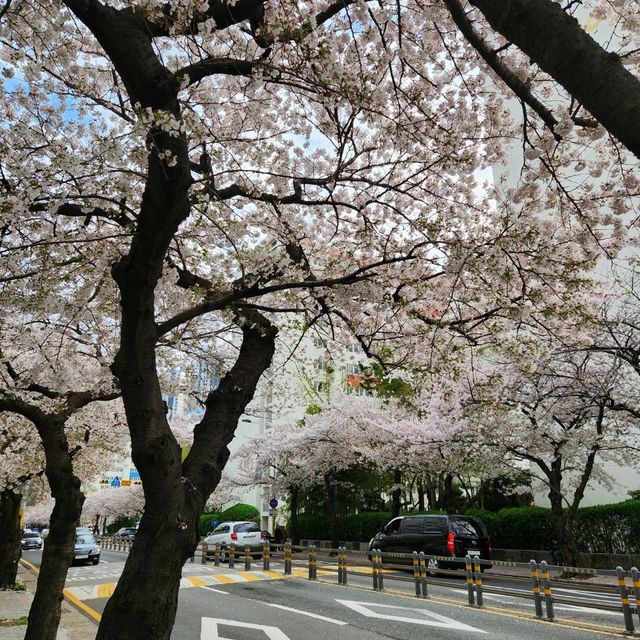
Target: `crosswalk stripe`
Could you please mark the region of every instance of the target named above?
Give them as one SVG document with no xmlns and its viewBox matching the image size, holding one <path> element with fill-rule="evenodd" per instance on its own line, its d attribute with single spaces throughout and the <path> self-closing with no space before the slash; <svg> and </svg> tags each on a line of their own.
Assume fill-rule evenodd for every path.
<svg viewBox="0 0 640 640">
<path fill-rule="evenodd" d="M 228 574 L 217 574 L 193 576 L 186 576 L 180 579 L 180 588 L 198 588 L 222 584 L 240 584 L 248 582 L 275 580 L 280 580 L 284 579 L 284 575 L 269 571 L 263 571 L 247 572 L 243 571 L 238 573 Z M 112 582 L 95 585 L 90 585 L 69 587 L 64 591 L 79 600 L 88 600 L 106 598 L 110 597 L 113 593 L 117 584 Z"/>
</svg>

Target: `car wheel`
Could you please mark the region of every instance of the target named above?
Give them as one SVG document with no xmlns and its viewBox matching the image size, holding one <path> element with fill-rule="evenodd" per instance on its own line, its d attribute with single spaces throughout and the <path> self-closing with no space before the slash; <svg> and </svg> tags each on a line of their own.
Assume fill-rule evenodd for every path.
<svg viewBox="0 0 640 640">
<path fill-rule="evenodd" d="M 92 563 L 94 566 L 99 564 L 100 558 L 99 556 L 92 560 Z"/>
<path fill-rule="evenodd" d="M 435 576 L 439 567 L 437 559 L 430 556 L 427 561 L 426 566 L 427 574 L 431 576 Z"/>
</svg>

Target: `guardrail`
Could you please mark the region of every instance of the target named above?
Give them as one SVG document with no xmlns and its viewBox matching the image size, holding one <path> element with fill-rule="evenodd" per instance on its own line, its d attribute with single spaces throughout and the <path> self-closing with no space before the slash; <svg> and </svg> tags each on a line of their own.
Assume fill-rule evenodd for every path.
<svg viewBox="0 0 640 640">
<path fill-rule="evenodd" d="M 297 575 L 317 580 L 319 571 L 324 577 L 336 574 L 336 585 L 347 586 L 350 576 L 370 577 L 373 591 L 385 591 L 385 581 L 413 583 L 416 598 L 427 599 L 429 585 L 451 586 L 437 577 L 460 575 L 451 565 L 459 565 L 466 575 L 467 601 L 469 607 L 484 608 L 484 595 L 492 593 L 532 601 L 534 617 L 551 621 L 557 620 L 554 604 L 566 604 L 598 610 L 621 612 L 624 623 L 624 634 L 635 634 L 634 613 L 640 617 L 640 574 L 635 567 L 627 571 L 620 567 L 615 570 L 600 570 L 572 567 L 549 566 L 546 561 L 525 563 L 505 561 L 492 561 L 470 556 L 453 559 L 449 556 L 438 556 L 415 552 L 411 554 L 382 552 L 378 549 L 367 551 L 350 550 L 342 545 L 336 549 L 296 546 L 289 543 L 274 545 L 265 542 L 262 549 L 200 544 L 201 561 L 204 565 L 211 559 L 216 567 L 225 560 L 229 560 L 229 567 L 234 568 L 237 558 L 244 558 L 244 570 L 251 570 L 252 561 L 262 559 L 261 570 L 270 570 L 272 560 L 281 560 L 283 575 L 291 575 L 295 566 Z M 554 588 L 576 588 L 576 583 L 561 576 L 566 574 L 588 576 L 613 576 L 617 578 L 618 586 L 610 585 L 579 583 L 580 592 L 590 591 L 619 596 L 620 605 L 588 600 L 579 594 L 571 598 L 554 593 Z M 528 591 L 508 587 L 496 588 L 483 582 L 483 571 L 492 568 L 491 582 L 509 581 L 528 585 Z M 501 568 L 520 569 L 521 575 L 500 573 Z M 328 563 L 318 566 L 319 557 Z M 631 577 L 631 584 L 627 586 L 626 579 Z"/>
</svg>

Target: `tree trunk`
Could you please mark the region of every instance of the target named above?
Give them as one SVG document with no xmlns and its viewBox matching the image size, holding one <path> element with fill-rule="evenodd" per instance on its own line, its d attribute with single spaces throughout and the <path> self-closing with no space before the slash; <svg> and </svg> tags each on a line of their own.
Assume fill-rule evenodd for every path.
<svg viewBox="0 0 640 640">
<path fill-rule="evenodd" d="M 441 500 L 446 512 L 449 514 L 453 513 L 454 509 L 453 498 L 454 498 L 453 489 L 453 476 L 450 474 L 445 474 L 443 482 L 443 489 L 442 493 Z"/>
<path fill-rule="evenodd" d="M 430 510 L 437 510 L 438 506 L 436 487 L 431 474 L 427 474 L 425 481 L 429 507 Z"/>
<path fill-rule="evenodd" d="M 550 501 L 554 529 L 555 539 L 560 547 L 562 555 L 562 564 L 570 566 L 576 566 L 577 560 L 577 551 L 575 547 L 575 539 L 573 533 L 573 518 L 568 518 L 566 509 L 563 508 L 562 480 L 562 457 L 558 457 L 553 460 L 548 477 L 549 481 L 549 492 L 548 496 Z"/>
<path fill-rule="evenodd" d="M 18 565 L 21 553 L 20 507 L 22 496 L 10 488 L 5 488 L 0 493 L 0 589 L 14 589 Z"/>
<path fill-rule="evenodd" d="M 401 472 L 399 469 L 395 469 L 393 473 L 393 480 L 395 487 L 392 491 L 392 501 L 391 518 L 395 518 L 399 516 L 400 512 L 401 504 L 401 495 L 402 489 L 401 485 L 402 479 Z"/>
<path fill-rule="evenodd" d="M 425 511 L 425 489 L 421 479 L 417 482 L 418 505 L 418 511 Z"/>
<path fill-rule="evenodd" d="M 75 529 L 81 514 L 84 496 L 81 490 L 81 482 L 73 473 L 72 460 L 64 430 L 64 419 L 52 419 L 43 425 L 36 425 L 43 441 L 46 458 L 46 475 L 55 504 L 51 517 L 49 534 L 45 540 L 44 549 L 34 598 L 30 609 L 25 640 L 55 640 L 60 619 L 64 587 L 68 570 L 74 557 Z"/>
<path fill-rule="evenodd" d="M 326 498 L 326 508 L 332 549 L 337 549 L 339 543 L 337 531 L 337 516 L 336 493 L 336 489 L 335 484 L 331 481 L 331 476 L 327 474 L 324 478 L 325 482 Z"/>
<path fill-rule="evenodd" d="M 291 515 L 290 520 L 290 529 L 289 534 L 294 545 L 300 545 L 300 539 L 298 517 L 299 487 L 295 485 L 290 487 L 290 511 Z"/>
</svg>

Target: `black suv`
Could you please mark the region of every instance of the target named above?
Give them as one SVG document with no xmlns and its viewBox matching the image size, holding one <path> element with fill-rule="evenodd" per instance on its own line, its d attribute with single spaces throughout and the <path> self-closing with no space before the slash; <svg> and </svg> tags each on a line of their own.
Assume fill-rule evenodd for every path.
<svg viewBox="0 0 640 640">
<path fill-rule="evenodd" d="M 390 521 L 369 543 L 369 550 L 378 549 L 385 553 L 402 553 L 423 552 L 429 556 L 439 556 L 440 558 L 428 557 L 427 564 L 429 571 L 439 568 L 448 569 L 465 568 L 464 556 L 468 555 L 490 561 L 492 551 L 486 527 L 482 521 L 473 517 L 458 515 L 417 515 L 399 517 Z M 411 562 L 410 557 L 384 558 L 391 564 Z M 482 563 L 482 569 L 490 568 L 492 564 Z M 445 557 L 452 557 L 451 561 L 442 558 Z"/>
</svg>

